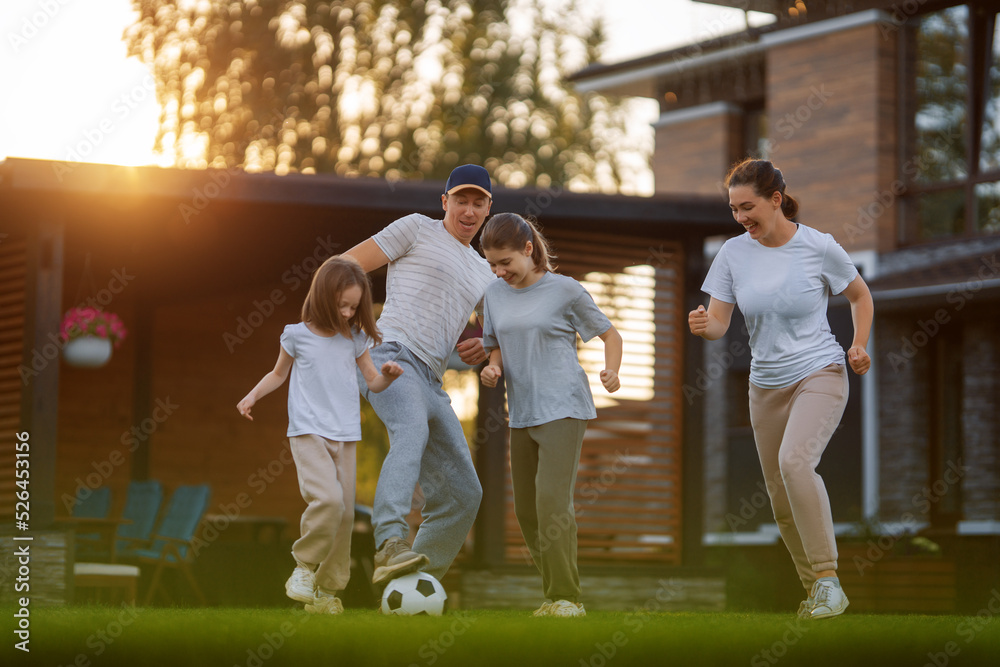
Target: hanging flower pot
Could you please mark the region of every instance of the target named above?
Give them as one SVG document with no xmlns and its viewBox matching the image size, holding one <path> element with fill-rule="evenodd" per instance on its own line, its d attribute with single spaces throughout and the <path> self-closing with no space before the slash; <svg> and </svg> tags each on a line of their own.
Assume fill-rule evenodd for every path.
<svg viewBox="0 0 1000 667">
<path fill-rule="evenodd" d="M 110 360 L 112 353 L 112 342 L 108 339 L 88 335 L 74 338 L 67 342 L 63 350 L 63 357 L 66 363 L 74 367 L 87 368 L 97 368 L 103 366 Z"/>
<path fill-rule="evenodd" d="M 110 359 L 113 348 L 117 348 L 125 338 L 127 332 L 121 320 L 117 315 L 88 307 L 78 307 L 69 309 L 64 316 L 61 327 L 61 337 L 65 342 L 62 356 L 68 365 L 84 368 L 97 368 L 106 364 Z"/>
</svg>

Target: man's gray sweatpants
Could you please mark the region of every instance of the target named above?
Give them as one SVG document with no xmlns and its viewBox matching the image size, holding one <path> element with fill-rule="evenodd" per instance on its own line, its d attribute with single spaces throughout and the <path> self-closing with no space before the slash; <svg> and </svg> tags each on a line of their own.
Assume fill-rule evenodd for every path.
<svg viewBox="0 0 1000 667">
<path fill-rule="evenodd" d="M 441 580 L 463 545 L 476 517 L 482 496 L 482 490 L 462 427 L 439 380 L 430 368 L 399 342 L 386 342 L 371 349 L 370 354 L 377 370 L 385 361 L 394 360 L 404 368 L 403 374 L 381 393 L 370 393 L 359 370 L 359 387 L 389 431 L 390 449 L 381 468 L 374 501 L 373 519 L 376 547 L 391 537 L 406 537 L 409 530 L 406 518 L 410 511 L 415 485 L 419 482 L 425 498 L 423 518 L 413 545 L 414 550 L 429 557 L 429 565 L 424 571 Z"/>
</svg>

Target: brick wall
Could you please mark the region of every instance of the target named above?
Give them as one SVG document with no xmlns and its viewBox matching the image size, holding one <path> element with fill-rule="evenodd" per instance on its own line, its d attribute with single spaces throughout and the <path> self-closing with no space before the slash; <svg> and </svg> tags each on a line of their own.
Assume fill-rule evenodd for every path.
<svg viewBox="0 0 1000 667">
<path fill-rule="evenodd" d="M 728 383 L 732 381 L 728 366 L 717 380 L 712 380 L 707 374 L 703 390 L 698 387 L 692 389 L 704 391 L 703 398 L 705 409 L 703 428 L 704 504 L 704 524 L 706 532 L 724 532 L 734 529 L 728 524 L 726 516 L 730 506 L 728 485 L 729 415 L 731 411 L 738 410 L 740 406 L 729 405 Z M 728 336 L 716 341 L 706 341 L 703 368 L 708 368 L 712 365 L 722 368 L 716 359 L 725 358 L 730 342 Z"/>
<path fill-rule="evenodd" d="M 15 614 L 14 608 L 20 609 L 19 602 L 23 597 L 29 599 L 29 618 L 34 618 L 33 613 L 36 607 L 63 605 L 73 599 L 72 559 L 70 555 L 74 548 L 73 534 L 62 530 L 32 530 L 32 541 L 15 541 L 10 534 L 0 534 L 0 604 Z M 27 565 L 20 563 L 22 548 L 28 548 L 30 558 Z M 16 621 L 7 627 L 14 629 L 18 626 Z M 29 569 L 26 575 L 23 570 L 24 566 Z M 20 642 L 19 637 L 11 643 Z M 27 583 L 27 590 L 22 588 Z"/>
<path fill-rule="evenodd" d="M 915 319 L 904 314 L 880 317 L 875 331 L 879 373 L 880 473 L 880 519 L 887 522 L 900 521 L 908 512 L 921 521 L 927 520 L 927 516 L 917 516 L 920 510 L 912 500 L 928 483 L 929 439 L 929 390 L 927 383 L 929 368 L 929 354 L 919 352 L 908 358 L 904 353 L 902 339 L 912 337 Z"/>
<path fill-rule="evenodd" d="M 964 369 L 963 404 L 963 462 L 968 468 L 962 481 L 963 518 L 967 520 L 1000 520 L 1000 437 L 996 408 L 1000 395 L 998 379 L 997 330 L 995 316 L 983 311 L 980 317 L 974 317 L 963 329 L 963 365 Z"/>
<path fill-rule="evenodd" d="M 884 36 L 874 23 L 773 46 L 767 54 L 766 108 L 774 163 L 783 170 L 789 193 L 800 201 L 800 221 L 835 236 L 849 251 L 873 249 L 889 250 L 895 235 L 894 186 L 896 145 L 894 35 Z"/>
<path fill-rule="evenodd" d="M 930 486 L 929 459 L 931 356 L 927 347 L 908 347 L 904 341 L 913 341 L 921 315 L 901 313 L 880 317 L 876 331 L 879 358 L 880 432 L 880 478 L 881 520 L 898 522 L 907 511 L 919 521 L 927 521 L 925 489 Z M 962 396 L 962 464 L 967 467 L 961 480 L 962 520 L 1000 520 L 1000 444 L 997 408 L 999 394 L 996 322 L 985 305 L 948 324 L 961 328 L 963 377 Z"/>
<path fill-rule="evenodd" d="M 683 194 L 718 195 L 723 196 L 722 182 L 735 156 L 733 145 L 738 139 L 739 117 L 728 111 L 709 110 L 705 116 L 675 122 L 669 121 L 658 126 L 655 135 L 656 148 L 653 158 L 653 167 L 656 191 Z M 684 113 L 689 114 L 693 109 L 685 109 Z"/>
</svg>

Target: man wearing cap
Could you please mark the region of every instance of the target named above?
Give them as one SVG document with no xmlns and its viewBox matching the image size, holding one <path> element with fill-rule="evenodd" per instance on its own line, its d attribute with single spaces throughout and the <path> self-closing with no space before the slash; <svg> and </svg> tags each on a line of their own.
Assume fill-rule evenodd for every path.
<svg viewBox="0 0 1000 667">
<path fill-rule="evenodd" d="M 377 324 L 384 342 L 369 351 L 377 367 L 392 359 L 405 368 L 403 374 L 383 393 L 363 392 L 388 430 L 391 448 L 381 468 L 373 508 L 376 553 L 373 582 L 377 584 L 420 568 L 440 580 L 459 552 L 476 517 L 482 493 L 462 427 L 441 384 L 448 359 L 471 314 L 480 306 L 485 287 L 495 278 L 485 260 L 470 245 L 488 215 L 493 198 L 488 172 L 479 165 L 463 165 L 452 171 L 442 195 L 443 221 L 415 213 L 399 219 L 348 251 L 368 273 L 388 264 L 385 303 Z M 406 518 L 417 481 L 424 495 L 423 520 L 411 549 L 406 539 L 409 529 Z M 463 362 L 473 366 L 486 360 L 480 339 L 468 339 L 457 346 Z"/>
</svg>

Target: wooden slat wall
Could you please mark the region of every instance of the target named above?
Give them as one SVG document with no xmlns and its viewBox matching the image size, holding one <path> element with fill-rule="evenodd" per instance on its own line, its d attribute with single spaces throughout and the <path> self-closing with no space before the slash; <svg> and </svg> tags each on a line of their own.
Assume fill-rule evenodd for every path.
<svg viewBox="0 0 1000 667">
<path fill-rule="evenodd" d="M 20 431 L 20 413 L 23 382 L 17 368 L 22 364 L 24 345 L 23 341 L 26 311 L 26 257 L 27 243 L 25 238 L 11 235 L 0 235 L 0 431 L 3 435 L 0 439 L 0 505 L 3 509 L 0 522 L 6 523 L 12 520 L 15 501 L 15 433 Z"/>
<path fill-rule="evenodd" d="M 627 355 L 621 373 L 623 384 L 630 381 L 630 375 L 651 377 L 652 389 L 645 400 L 615 400 L 613 405 L 598 406 L 598 417 L 588 427 L 579 468 L 575 501 L 578 530 L 578 559 L 580 563 L 620 563 L 679 564 L 681 555 L 681 400 L 683 257 L 681 246 L 656 239 L 623 238 L 610 235 L 545 230 L 557 256 L 558 271 L 587 283 L 601 283 L 608 287 L 594 299 L 610 317 L 625 339 L 626 356 L 634 341 L 652 337 L 654 357 L 650 368 L 629 368 Z M 626 290 L 610 288 L 626 267 L 649 265 L 641 283 L 655 285 L 653 303 L 651 322 L 633 318 L 617 320 L 615 310 L 622 314 L 631 307 Z M 506 538 L 506 558 L 512 563 L 531 563 L 513 511 L 508 459 Z M 594 392 L 596 397 L 618 397 L 599 389 Z M 599 340 L 595 349 L 604 349 Z"/>
</svg>

